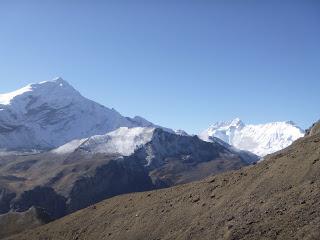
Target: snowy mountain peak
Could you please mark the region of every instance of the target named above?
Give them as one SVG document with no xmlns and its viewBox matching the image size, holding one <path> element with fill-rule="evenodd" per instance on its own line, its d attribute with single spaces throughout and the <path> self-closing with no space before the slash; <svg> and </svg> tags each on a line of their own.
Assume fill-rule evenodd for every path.
<svg viewBox="0 0 320 240">
<path fill-rule="evenodd" d="M 56 77 L 51 80 L 54 82 L 62 83 L 66 82 L 62 77 Z"/>
<path fill-rule="evenodd" d="M 36 97 L 41 97 L 44 101 L 48 101 L 53 99 L 55 100 L 59 98 L 65 100 L 63 99 L 68 99 L 75 96 L 79 97 L 80 93 L 75 90 L 70 84 L 61 78 L 57 78 L 50 81 L 45 81 L 38 83 L 30 84 L 22 88 L 9 93 L 0 94 L 0 105 L 6 105 L 15 104 L 20 105 L 20 110 L 22 105 L 26 105 L 22 102 L 28 102 L 28 99 Z"/>
<path fill-rule="evenodd" d="M 212 125 L 206 130 L 199 134 L 200 138 L 206 141 L 213 141 L 214 137 L 218 138 L 231 145 L 242 150 L 250 151 L 260 156 L 264 156 L 282 149 L 288 146 L 297 139 L 304 136 L 304 131 L 298 127 L 297 127 L 295 123 L 291 121 L 283 122 L 274 122 L 265 124 L 251 125 L 246 125 L 238 118 L 231 120 L 233 121 L 216 123 Z"/>
<path fill-rule="evenodd" d="M 298 127 L 296 123 L 295 122 L 290 120 L 291 121 L 287 121 L 285 122 L 286 124 Z"/>
<path fill-rule="evenodd" d="M 31 86 L 34 91 L 39 90 L 50 89 L 55 89 L 58 91 L 68 91 L 73 92 L 79 94 L 79 92 L 72 87 L 69 83 L 60 77 L 56 78 L 52 79 L 54 80 L 44 81 L 39 83 L 31 84 Z"/>
<path fill-rule="evenodd" d="M 13 92 L 4 94 L 0 94 L 0 149 L 5 150 L 17 150 L 50 149 L 55 148 L 75 139 L 79 139 L 86 138 L 91 136 L 104 134 L 122 127 L 157 127 L 152 123 L 140 117 L 131 118 L 123 116 L 115 110 L 101 105 L 84 97 L 67 82 L 61 78 L 56 78 L 52 80 L 29 85 Z"/>
<path fill-rule="evenodd" d="M 67 81 L 62 78 L 62 77 L 59 76 L 52 79 L 53 80 L 48 80 L 40 82 L 39 84 L 48 83 L 49 83 L 62 84 L 60 83 L 70 85 Z"/>
<path fill-rule="evenodd" d="M 232 120 L 230 125 L 233 126 L 241 126 L 245 124 L 241 121 L 241 119 L 240 118 L 236 118 Z"/>
<path fill-rule="evenodd" d="M 215 129 L 223 127 L 233 127 L 240 128 L 244 126 L 244 124 L 241 120 L 240 118 L 236 118 L 230 121 L 227 121 L 217 122 L 211 125 L 210 128 Z"/>
<path fill-rule="evenodd" d="M 71 85 L 65 80 L 64 79 L 60 77 L 57 77 L 53 79 L 48 81 L 40 82 L 39 85 L 42 85 L 44 87 L 55 87 L 61 90 L 65 90 L 68 89 L 74 91 L 78 93 L 78 91 Z M 37 85 L 36 83 L 35 85 Z"/>
</svg>

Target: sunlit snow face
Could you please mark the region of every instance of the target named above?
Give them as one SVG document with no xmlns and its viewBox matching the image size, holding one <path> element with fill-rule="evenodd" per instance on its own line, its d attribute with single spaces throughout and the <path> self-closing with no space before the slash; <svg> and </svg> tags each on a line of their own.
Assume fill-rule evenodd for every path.
<svg viewBox="0 0 320 240">
<path fill-rule="evenodd" d="M 243 150 L 249 151 L 254 153 L 260 156 L 264 156 L 271 153 L 278 151 L 290 145 L 294 141 L 299 138 L 304 136 L 304 132 L 293 123 L 291 122 L 276 122 L 264 124 L 252 125 L 246 125 L 242 123 L 240 119 L 236 119 L 229 122 L 216 123 L 206 130 L 199 135 L 200 138 L 206 141 L 210 141 L 212 137 L 216 137 L 237 148 Z"/>
<path fill-rule="evenodd" d="M 98 153 L 119 154 L 123 156 L 128 156 L 132 154 L 140 146 L 145 144 L 151 140 L 155 129 L 154 128 L 134 127 L 136 128 L 120 127 L 120 128 L 104 135 L 98 135 L 85 139 L 78 140 L 74 140 L 52 151 L 53 152 L 59 154 L 64 154 L 72 152 L 81 146 L 81 149 L 86 150 L 93 153 Z"/>
</svg>

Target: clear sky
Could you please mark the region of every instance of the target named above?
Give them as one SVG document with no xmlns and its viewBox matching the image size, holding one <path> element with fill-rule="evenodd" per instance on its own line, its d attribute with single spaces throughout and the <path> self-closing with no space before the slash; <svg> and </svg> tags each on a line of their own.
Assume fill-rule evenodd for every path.
<svg viewBox="0 0 320 240">
<path fill-rule="evenodd" d="M 28 1 L 0 0 L 0 92 L 7 92 L 21 87 L 29 83 L 52 79 L 57 76 L 64 78 L 85 96 L 109 107 L 113 107 L 126 116 L 140 115 L 155 123 L 168 127 L 184 129 L 191 133 L 195 133 L 207 127 L 212 122 L 240 117 L 245 123 L 262 123 L 272 121 L 293 120 L 304 129 L 320 117 L 320 1 L 316 0 L 196 0 L 192 1 L 184 0 L 108 1 L 54 0 Z"/>
</svg>

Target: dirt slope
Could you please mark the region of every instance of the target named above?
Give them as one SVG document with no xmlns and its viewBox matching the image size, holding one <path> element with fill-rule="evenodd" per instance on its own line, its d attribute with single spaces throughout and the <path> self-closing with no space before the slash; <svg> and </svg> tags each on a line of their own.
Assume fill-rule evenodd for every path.
<svg viewBox="0 0 320 240">
<path fill-rule="evenodd" d="M 51 223 L 10 238 L 8 239 L 48 239 L 132 239 L 252 239 L 320 239 L 320 132 L 313 133 L 304 138 L 297 141 L 288 148 L 268 157 L 262 163 L 239 170 L 211 177 L 203 181 L 161 190 L 120 196 L 107 200 Z"/>
<path fill-rule="evenodd" d="M 0 215 L 0 239 L 10 235 L 18 233 L 26 229 L 27 228 L 33 228 L 44 224 L 49 222 L 51 220 L 47 214 L 43 209 L 40 209 L 33 207 L 26 211 L 21 213 L 17 212 L 10 212 L 6 214 Z"/>
</svg>

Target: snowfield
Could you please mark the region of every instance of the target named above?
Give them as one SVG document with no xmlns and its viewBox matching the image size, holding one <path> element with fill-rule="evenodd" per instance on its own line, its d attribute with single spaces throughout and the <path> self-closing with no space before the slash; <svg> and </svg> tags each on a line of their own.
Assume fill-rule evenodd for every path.
<svg viewBox="0 0 320 240">
<path fill-rule="evenodd" d="M 104 135 L 98 135 L 94 136 L 84 139 L 78 140 L 74 140 L 56 149 L 52 150 L 53 153 L 62 154 L 70 153 L 74 151 L 79 148 L 88 152 L 96 153 L 117 154 L 124 156 L 128 156 L 134 153 L 137 148 L 151 141 L 152 139 L 155 128 L 148 128 L 138 127 L 134 128 L 122 127 Z"/>
</svg>

